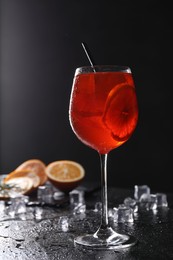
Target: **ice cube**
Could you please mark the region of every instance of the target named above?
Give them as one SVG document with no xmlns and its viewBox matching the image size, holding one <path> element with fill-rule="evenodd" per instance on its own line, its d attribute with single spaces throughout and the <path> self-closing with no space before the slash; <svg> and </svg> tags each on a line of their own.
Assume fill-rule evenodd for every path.
<svg viewBox="0 0 173 260">
<path fill-rule="evenodd" d="M 45 186 L 39 186 L 37 192 L 37 198 L 40 203 L 52 204 L 53 202 L 53 189 L 51 185 L 47 185 Z"/>
<path fill-rule="evenodd" d="M 58 223 L 59 227 L 59 229 L 63 231 L 63 232 L 67 232 L 69 228 L 69 218 L 66 216 L 60 216 Z"/>
<path fill-rule="evenodd" d="M 37 197 L 38 201 L 42 203 L 43 201 L 44 196 L 46 187 L 44 186 L 39 186 L 37 190 Z"/>
<path fill-rule="evenodd" d="M 6 206 L 5 205 L 5 201 L 1 200 L 0 201 L 0 214 L 3 214 L 5 210 Z"/>
<path fill-rule="evenodd" d="M 118 222 L 118 208 L 114 207 L 111 209 L 109 209 L 108 214 L 108 216 L 112 218 L 114 222 Z"/>
<path fill-rule="evenodd" d="M 129 207 L 123 204 L 120 204 L 117 209 L 117 213 L 116 211 L 117 217 L 117 222 L 120 223 L 133 223 L 134 221 L 134 219 L 133 210 Z"/>
<path fill-rule="evenodd" d="M 157 201 L 157 207 L 168 207 L 167 197 L 166 194 L 162 193 L 156 193 Z"/>
<path fill-rule="evenodd" d="M 60 191 L 55 191 L 53 195 L 54 200 L 62 200 L 60 199 L 64 198 L 64 193 Z"/>
<path fill-rule="evenodd" d="M 74 190 L 69 193 L 70 199 L 70 205 L 73 210 L 76 206 L 85 204 L 84 193 L 84 191 L 78 190 Z"/>
<path fill-rule="evenodd" d="M 29 197 L 25 195 L 20 195 L 15 197 L 14 197 L 10 199 L 10 204 L 8 208 L 6 209 L 6 213 L 12 217 L 13 217 L 17 214 L 26 213 L 27 209 L 26 204 L 28 203 L 29 199 Z"/>
<path fill-rule="evenodd" d="M 147 210 L 148 209 L 152 209 L 155 210 L 157 207 L 157 196 L 154 194 L 150 194 L 149 199 L 145 206 Z"/>
<path fill-rule="evenodd" d="M 150 194 L 149 199 L 145 205 L 146 209 L 156 209 L 160 207 L 168 207 L 167 197 L 166 194 L 162 193 L 156 193 L 154 194 Z"/>
<path fill-rule="evenodd" d="M 86 211 L 86 205 L 84 204 L 80 204 L 76 205 L 73 209 L 73 214 L 84 214 Z"/>
<path fill-rule="evenodd" d="M 36 219 L 42 219 L 43 213 L 43 208 L 41 207 L 35 207 L 35 209 L 34 214 Z"/>
<path fill-rule="evenodd" d="M 146 185 L 135 185 L 134 188 L 134 197 L 137 201 L 141 201 L 141 202 L 145 200 L 145 201 L 148 200 L 150 193 L 150 187 Z"/>
<path fill-rule="evenodd" d="M 102 210 L 102 202 L 96 202 L 95 205 L 94 211 L 97 212 L 101 212 Z"/>
<path fill-rule="evenodd" d="M 136 200 L 130 197 L 128 197 L 124 199 L 124 205 L 131 208 L 133 211 L 134 212 L 136 212 L 134 213 L 138 212 L 138 206 Z"/>
</svg>

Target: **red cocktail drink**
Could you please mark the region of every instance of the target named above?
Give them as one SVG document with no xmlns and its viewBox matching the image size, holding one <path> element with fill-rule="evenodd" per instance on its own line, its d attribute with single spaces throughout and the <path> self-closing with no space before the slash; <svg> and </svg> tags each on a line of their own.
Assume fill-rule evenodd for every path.
<svg viewBox="0 0 173 260">
<path fill-rule="evenodd" d="M 85 234 L 75 238 L 75 244 L 87 248 L 104 249 L 119 249 L 128 247 L 133 245 L 137 242 L 134 237 L 124 234 L 120 234 L 113 230 L 109 223 L 108 214 L 107 185 L 107 157 L 110 151 L 118 147 L 126 142 L 130 138 L 136 127 L 138 119 L 138 106 L 135 88 L 130 68 L 119 66 L 92 66 L 88 67 L 83 67 L 76 69 L 74 77 L 70 100 L 69 113 L 70 124 L 77 137 L 85 144 L 98 152 L 100 157 L 101 169 L 101 191 L 102 205 L 101 224 L 97 231 L 93 234 Z"/>
<path fill-rule="evenodd" d="M 96 72 L 91 73 L 81 74 L 75 76 L 73 84 L 73 89 L 74 89 L 71 101 L 71 124 L 74 131 L 78 138 L 87 145 L 96 150 L 101 154 L 105 154 L 121 145 L 128 140 L 136 127 L 138 116 L 138 108 L 134 84 L 131 73 L 123 72 Z"/>
</svg>

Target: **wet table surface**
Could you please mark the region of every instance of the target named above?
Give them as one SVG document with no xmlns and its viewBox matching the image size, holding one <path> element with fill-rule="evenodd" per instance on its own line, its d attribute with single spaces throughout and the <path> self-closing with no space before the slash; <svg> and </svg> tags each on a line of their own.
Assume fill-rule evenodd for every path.
<svg viewBox="0 0 173 260">
<path fill-rule="evenodd" d="M 155 260 L 164 259 L 166 260 L 173 259 L 173 195 L 167 193 L 168 207 L 155 210 L 147 210 L 143 209 L 136 213 L 134 223 L 114 223 L 114 229 L 121 233 L 127 233 L 133 235 L 137 240 L 137 244 L 130 248 L 118 251 L 112 250 L 85 250 L 75 247 L 74 242 L 74 237 L 83 233 L 92 233 L 97 230 L 100 222 L 100 215 L 93 211 L 95 203 L 100 200 L 100 190 L 86 196 L 86 213 L 73 215 L 69 207 L 68 198 L 65 203 L 58 206 L 54 206 L 34 207 L 30 207 L 31 213 L 28 209 L 28 213 L 12 218 L 0 218 L 0 260 L 11 260 L 15 259 L 22 260 L 59 260 L 88 260 L 97 259 L 102 260 L 124 259 L 130 260 L 151 259 Z M 115 207 L 119 204 L 123 203 L 124 198 L 129 197 L 133 197 L 133 190 L 129 190 L 113 188 L 108 188 L 109 207 Z M 58 221 L 61 216 L 67 216 L 69 221 L 69 226 L 67 230 L 63 230 L 59 226 Z M 38 216 L 33 218 L 33 211 L 38 209 Z"/>
</svg>

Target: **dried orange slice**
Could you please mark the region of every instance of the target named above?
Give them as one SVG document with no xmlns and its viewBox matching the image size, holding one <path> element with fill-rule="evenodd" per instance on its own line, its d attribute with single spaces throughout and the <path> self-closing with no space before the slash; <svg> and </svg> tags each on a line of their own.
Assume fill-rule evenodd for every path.
<svg viewBox="0 0 173 260">
<path fill-rule="evenodd" d="M 39 181 L 40 181 L 38 176 L 28 171 L 24 170 L 22 171 L 14 171 L 8 174 L 3 180 L 3 184 L 11 186 L 13 190 L 15 190 L 19 193 L 23 194 L 27 194 L 34 190 L 39 185 Z"/>
<path fill-rule="evenodd" d="M 111 132 L 113 138 L 118 141 L 125 141 L 129 139 L 133 132 L 136 127 L 138 118 L 138 108 L 137 99 L 134 87 L 127 84 L 121 84 L 110 92 L 110 93 L 107 100 L 103 117 L 103 121 L 105 125 Z"/>
<path fill-rule="evenodd" d="M 14 188 L 16 188 L 16 191 L 21 194 L 26 194 L 30 193 L 33 189 L 33 181 L 30 177 L 26 176 L 22 176 L 24 177 L 15 177 L 4 182 L 6 184 L 10 185 Z"/>
<path fill-rule="evenodd" d="M 46 165 L 40 160 L 36 159 L 32 159 L 28 160 L 24 162 L 15 169 L 15 171 L 17 171 L 26 170 L 36 174 L 39 177 L 40 181 L 39 185 L 43 185 L 47 180 L 47 176 L 45 172 Z"/>
<path fill-rule="evenodd" d="M 83 180 L 85 175 L 85 171 L 82 165 L 76 162 L 67 160 L 58 160 L 60 161 L 55 161 L 48 164 L 46 168 L 46 172 L 48 179 L 53 185 L 59 189 L 64 192 L 68 192 L 72 190 L 78 186 L 82 181 Z"/>
<path fill-rule="evenodd" d="M 10 181 L 10 182 L 14 179 L 21 178 L 21 180 L 26 177 L 31 179 L 33 188 L 37 188 L 38 187 L 40 183 L 40 179 L 38 175 L 36 173 L 32 172 L 29 170 L 20 170 L 16 171 L 16 170 L 10 173 L 4 178 L 3 182 L 6 183 Z"/>
</svg>

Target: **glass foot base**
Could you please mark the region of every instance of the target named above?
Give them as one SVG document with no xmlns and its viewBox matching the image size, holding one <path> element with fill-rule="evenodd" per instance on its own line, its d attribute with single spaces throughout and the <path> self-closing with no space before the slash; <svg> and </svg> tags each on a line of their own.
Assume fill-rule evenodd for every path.
<svg viewBox="0 0 173 260">
<path fill-rule="evenodd" d="M 74 241 L 75 245 L 79 247 L 91 249 L 105 250 L 109 250 L 113 249 L 113 250 L 117 249 L 122 249 L 130 247 L 136 244 L 136 239 L 132 236 L 119 234 L 114 231 L 111 229 L 110 228 L 109 236 L 106 236 L 102 234 L 101 235 L 96 232 L 96 233 L 91 235 L 89 234 L 84 235 L 76 237 Z"/>
</svg>

